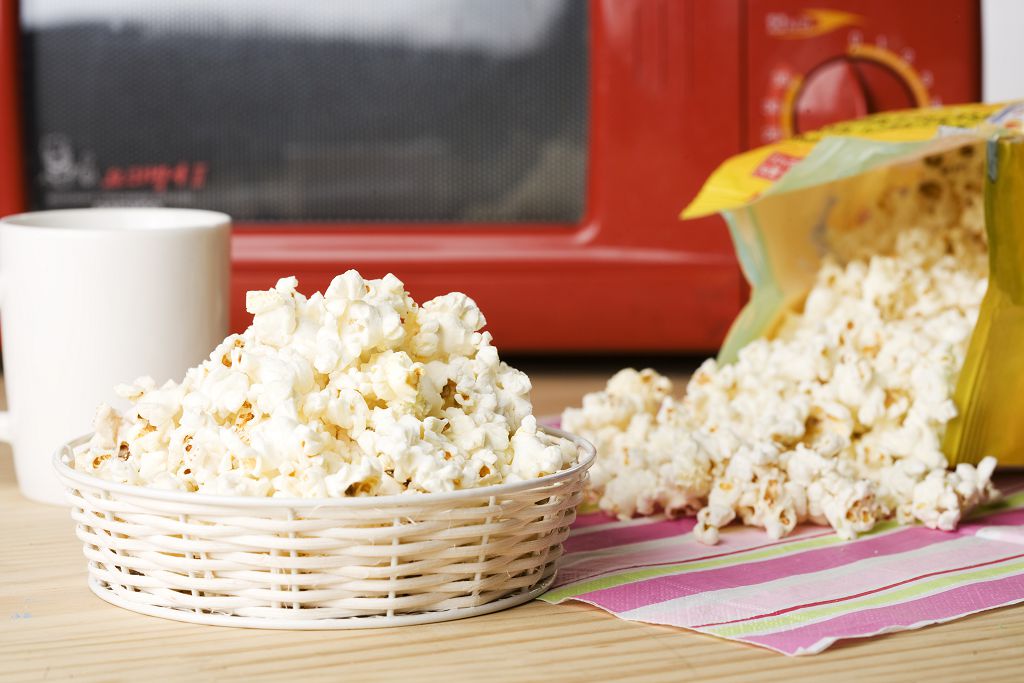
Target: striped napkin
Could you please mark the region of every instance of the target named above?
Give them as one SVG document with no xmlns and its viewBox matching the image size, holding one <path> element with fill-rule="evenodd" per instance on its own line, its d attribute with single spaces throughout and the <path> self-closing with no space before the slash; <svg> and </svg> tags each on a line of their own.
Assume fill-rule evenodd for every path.
<svg viewBox="0 0 1024 683">
<path fill-rule="evenodd" d="M 843 541 L 823 527 L 802 526 L 784 540 L 771 540 L 760 529 L 733 527 L 723 530 L 719 546 L 700 545 L 691 535 L 694 519 L 645 518 L 621 522 L 600 513 L 580 514 L 568 540 L 555 585 L 541 599 L 554 604 L 571 599 L 588 602 L 624 619 L 680 627 L 765 647 L 788 655 L 817 654 L 839 639 L 865 637 L 944 622 L 980 611 L 1024 601 L 1024 474 L 1013 474 L 997 481 L 1005 500 L 977 511 L 955 533 L 885 523 L 854 541 Z"/>
</svg>

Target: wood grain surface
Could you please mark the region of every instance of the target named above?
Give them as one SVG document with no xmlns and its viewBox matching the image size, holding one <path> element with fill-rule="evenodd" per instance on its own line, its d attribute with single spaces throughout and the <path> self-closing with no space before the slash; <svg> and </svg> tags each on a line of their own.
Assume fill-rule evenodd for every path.
<svg viewBox="0 0 1024 683">
<path fill-rule="evenodd" d="M 104 603 L 86 587 L 84 558 L 65 509 L 27 502 L 17 492 L 7 449 L 0 455 L 0 681 L 80 680 L 99 681 L 315 680 L 440 682 L 473 681 L 697 681 L 868 680 L 873 681 L 1024 680 L 1024 606 L 1004 608 L 916 631 L 842 643 L 817 656 L 795 658 L 678 629 L 625 622 L 587 605 L 572 603 L 556 606 L 535 602 L 500 613 L 456 622 L 383 630 L 320 632 L 259 631 L 185 624 L 135 614 Z M 533 377 L 536 412 L 547 415 L 578 401 L 584 392 L 601 387 L 608 374 L 607 363 L 575 364 L 567 369 L 525 362 Z"/>
</svg>

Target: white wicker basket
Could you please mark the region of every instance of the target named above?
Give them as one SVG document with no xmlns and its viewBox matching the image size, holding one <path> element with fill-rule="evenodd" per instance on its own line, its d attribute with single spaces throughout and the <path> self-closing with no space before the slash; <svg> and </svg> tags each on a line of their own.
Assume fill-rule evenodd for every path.
<svg viewBox="0 0 1024 683">
<path fill-rule="evenodd" d="M 353 498 L 287 499 L 234 497 L 168 491 L 111 483 L 73 469 L 72 449 L 89 437 L 70 441 L 55 454 L 54 464 L 67 491 L 88 565 L 90 589 L 107 602 L 141 613 L 185 621 L 245 627 L 301 629 L 365 628 L 442 621 L 496 611 L 533 599 L 549 587 L 595 455 L 592 444 L 554 428 L 547 433 L 573 440 L 580 449 L 579 462 L 571 468 L 536 480 L 446 493 Z"/>
</svg>

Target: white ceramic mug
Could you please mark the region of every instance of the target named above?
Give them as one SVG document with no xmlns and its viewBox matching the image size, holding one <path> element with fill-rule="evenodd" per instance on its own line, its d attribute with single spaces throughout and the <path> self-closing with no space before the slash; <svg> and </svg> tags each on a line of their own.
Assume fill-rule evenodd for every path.
<svg viewBox="0 0 1024 683">
<path fill-rule="evenodd" d="M 185 370 L 203 360 L 228 333 L 228 309 L 230 217 L 217 212 L 164 208 L 97 208 L 45 211 L 13 215 L 0 220 L 0 313 L 4 375 L 9 411 L 0 415 L 0 440 L 11 442 L 19 488 L 26 497 L 42 502 L 63 503 L 63 493 L 50 463 L 51 454 L 62 442 L 89 431 L 97 406 L 102 402 L 119 405 L 112 387 L 147 374 L 160 383 L 168 379 L 182 380 Z"/>
</svg>

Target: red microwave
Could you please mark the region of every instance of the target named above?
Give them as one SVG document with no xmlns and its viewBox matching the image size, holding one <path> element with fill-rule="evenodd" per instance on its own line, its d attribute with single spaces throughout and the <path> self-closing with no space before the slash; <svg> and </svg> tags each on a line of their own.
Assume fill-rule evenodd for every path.
<svg viewBox="0 0 1024 683">
<path fill-rule="evenodd" d="M 233 214 L 233 327 L 245 326 L 244 290 L 270 286 L 280 275 L 297 274 L 304 292 L 324 288 L 334 274 L 353 267 L 370 277 L 395 272 L 419 301 L 455 289 L 477 299 L 500 346 L 515 351 L 668 351 L 713 349 L 746 297 L 725 225 L 719 218 L 679 224 L 677 214 L 720 160 L 743 149 L 827 123 L 884 109 L 979 99 L 979 12 L 977 0 L 883 0 L 803 2 L 788 0 L 550 0 L 520 4 L 503 0 L 400 0 L 384 3 L 249 3 L 244 0 L 176 1 L 159 3 L 0 0 L 0 215 L 22 210 L 97 205 L 173 205 L 218 209 Z"/>
</svg>

